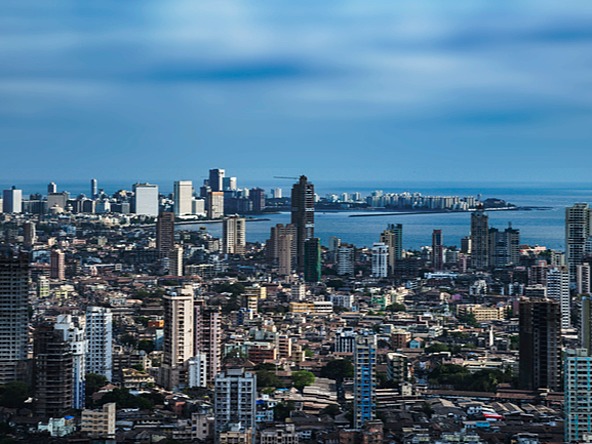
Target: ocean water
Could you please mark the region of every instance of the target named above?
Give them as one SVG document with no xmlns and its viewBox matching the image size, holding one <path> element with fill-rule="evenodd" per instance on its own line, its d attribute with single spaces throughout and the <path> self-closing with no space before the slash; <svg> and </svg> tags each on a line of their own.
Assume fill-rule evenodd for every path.
<svg viewBox="0 0 592 444">
<path fill-rule="evenodd" d="M 564 250 L 564 208 L 577 202 L 592 202 L 592 184 L 506 183 L 494 184 L 435 182 L 404 182 L 318 181 L 311 177 L 318 195 L 360 192 L 364 197 L 374 190 L 389 192 L 419 192 L 425 195 L 437 195 L 480 196 L 484 199 L 492 197 L 503 199 L 518 206 L 529 206 L 548 207 L 548 210 L 514 211 L 489 211 L 490 226 L 503 229 L 510 223 L 521 232 L 521 243 L 533 245 L 541 245 L 560 250 Z M 370 246 L 379 239 L 380 232 L 390 223 L 403 223 L 403 248 L 416 248 L 431 244 L 432 229 L 442 229 L 445 245 L 460 245 L 460 239 L 470 233 L 470 213 L 423 214 L 364 217 L 349 217 L 352 212 L 317 212 L 315 216 L 315 232 L 325 246 L 331 236 L 337 236 L 347 243 L 352 243 L 359 247 Z M 267 221 L 249 222 L 247 228 L 247 240 L 251 242 L 263 242 L 268 239 L 270 227 L 278 223 L 289 223 L 290 217 L 288 213 L 266 215 Z M 31 193 L 46 193 L 47 183 L 22 180 L 14 183 L 0 183 L 3 190 L 14 184 L 23 190 L 25 196 Z M 238 183 L 242 187 L 260 186 L 267 190 L 280 186 L 287 196 L 293 181 L 261 180 Z M 72 195 L 89 194 L 89 181 L 62 182 L 57 181 L 59 191 L 69 191 Z M 110 194 L 120 189 L 131 189 L 131 182 L 99 180 L 99 188 L 103 188 Z M 173 181 L 146 181 L 159 184 L 161 193 L 171 193 Z M 221 234 L 221 224 L 206 224 L 207 230 L 217 237 Z M 202 225 L 196 224 L 184 228 L 195 229 Z"/>
</svg>

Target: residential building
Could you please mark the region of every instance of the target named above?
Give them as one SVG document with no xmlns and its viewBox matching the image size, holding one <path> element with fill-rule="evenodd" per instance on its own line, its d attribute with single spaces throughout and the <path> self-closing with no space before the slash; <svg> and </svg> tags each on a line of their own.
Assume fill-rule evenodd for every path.
<svg viewBox="0 0 592 444">
<path fill-rule="evenodd" d="M 472 267 L 477 270 L 483 270 L 489 268 L 489 233 L 488 218 L 481 204 L 471 215 L 471 259 Z"/>
<path fill-rule="evenodd" d="M 385 278 L 388 276 L 389 256 L 389 247 L 384 243 L 380 242 L 378 243 L 374 243 L 372 249 L 372 276 L 378 278 Z"/>
<path fill-rule="evenodd" d="M 355 248 L 353 245 L 349 245 L 343 244 L 338 247 L 337 252 L 337 274 L 341 276 L 347 275 L 352 276 L 354 275 L 354 266 Z"/>
<path fill-rule="evenodd" d="M 402 259 L 403 247 L 402 249 L 403 229 L 403 224 L 388 224 L 386 229 L 381 233 L 380 242 L 385 244 L 388 248 L 388 272 L 392 275 L 394 272 L 396 263 Z"/>
<path fill-rule="evenodd" d="M 437 229 L 433 230 L 432 237 L 432 266 L 435 271 L 439 271 L 443 270 L 444 266 L 444 251 L 442 231 L 443 230 Z"/>
<path fill-rule="evenodd" d="M 291 223 L 296 227 L 296 246 L 297 268 L 299 272 L 303 272 L 305 265 L 305 241 L 314 237 L 314 205 L 315 201 L 314 186 L 304 175 L 299 177 L 299 182 L 293 185 L 291 195 Z"/>
<path fill-rule="evenodd" d="M 320 238 L 310 238 L 305 241 L 304 248 L 304 278 L 305 282 L 319 282 L 321 279 L 321 253 Z"/>
<path fill-rule="evenodd" d="M 18 189 L 13 185 L 12 188 L 8 190 L 3 190 L 3 196 L 2 205 L 3 213 L 12 213 L 14 214 L 22 212 L 22 190 Z"/>
<path fill-rule="evenodd" d="M 224 191 L 210 191 L 207 196 L 208 197 L 207 206 L 207 213 L 208 219 L 218 219 L 224 216 Z"/>
<path fill-rule="evenodd" d="M 565 436 L 564 442 L 569 443 L 575 443 L 584 442 L 584 434 L 592 434 L 592 357 L 590 357 L 587 350 L 581 349 L 575 350 L 567 350 L 566 353 L 564 369 L 564 410 L 565 420 L 564 424 Z"/>
<path fill-rule="evenodd" d="M 193 185 L 192 181 L 188 180 L 183 180 L 179 181 L 174 181 L 174 212 L 175 216 L 182 216 L 189 215 L 193 214 Z"/>
<path fill-rule="evenodd" d="M 113 319 L 111 309 L 106 307 L 89 306 L 86 311 L 86 335 L 88 346 L 88 350 L 86 354 L 86 372 L 103 375 L 107 380 L 112 381 L 112 371 L 113 363 L 112 359 L 113 337 L 112 329 Z"/>
<path fill-rule="evenodd" d="M 239 215 L 234 215 L 225 218 L 223 222 L 223 254 L 244 254 L 246 245 L 246 219 L 238 216 Z"/>
<path fill-rule="evenodd" d="M 591 210 L 588 204 L 582 203 L 578 203 L 574 205 L 566 208 L 565 219 L 566 259 L 569 269 L 571 281 L 575 281 L 576 271 L 576 266 L 582 264 L 585 256 L 586 243 L 590 236 Z"/>
<path fill-rule="evenodd" d="M 219 307 L 206 307 L 203 300 L 199 300 L 195 302 L 195 316 L 194 314 L 195 323 L 194 356 L 202 352 L 206 355 L 208 371 L 207 376 L 208 383 L 213 381 L 216 375 L 220 372 L 221 366 L 222 333 L 221 318 L 221 313 Z"/>
<path fill-rule="evenodd" d="M 134 213 L 147 216 L 157 217 L 159 213 L 159 190 L 157 185 L 146 183 L 137 183 L 133 185 L 134 199 Z"/>
<path fill-rule="evenodd" d="M 231 368 L 217 374 L 215 378 L 214 404 L 215 418 L 215 429 L 217 437 L 223 432 L 227 432 L 233 424 L 240 424 L 240 431 L 250 430 L 253 431 L 255 427 L 256 402 L 257 388 L 256 375 L 250 372 L 246 372 L 243 368 Z M 250 440 L 255 440 L 253 435 Z"/>
<path fill-rule="evenodd" d="M 562 329 L 569 329 L 571 326 L 571 308 L 570 285 L 569 271 L 567 267 L 555 267 L 548 270 L 547 279 L 547 297 L 560 303 L 561 311 L 561 325 Z"/>
<path fill-rule="evenodd" d="M 376 336 L 367 331 L 365 331 L 357 335 L 354 350 L 354 410 L 353 414 L 354 428 L 360 430 L 369 421 L 375 419 L 376 407 L 376 363 L 377 341 Z"/>
<path fill-rule="evenodd" d="M 576 288 L 577 294 L 582 295 L 586 295 L 590 294 L 591 290 L 591 282 L 590 263 L 584 263 L 576 266 Z"/>
<path fill-rule="evenodd" d="M 211 190 L 215 192 L 220 192 L 224 191 L 223 184 L 223 180 L 225 176 L 225 169 L 209 169 L 209 179 L 208 183 Z"/>
<path fill-rule="evenodd" d="M 99 409 L 94 410 L 86 409 L 82 411 L 81 420 L 81 432 L 84 433 L 91 438 L 101 438 L 114 440 L 115 438 L 116 426 L 116 403 L 106 403 Z"/>
<path fill-rule="evenodd" d="M 85 321 L 84 317 L 77 317 L 69 315 L 58 315 L 56 322 L 54 325 L 55 330 L 61 332 L 63 340 L 67 342 L 70 346 L 72 357 L 72 408 L 77 409 L 83 409 L 85 405 L 85 376 L 87 372 L 85 364 L 86 359 L 87 343 L 85 335 Z"/>
<path fill-rule="evenodd" d="M 161 258 L 168 257 L 175 244 L 175 214 L 171 212 L 162 212 L 158 215 L 156 227 L 156 244 L 159 255 Z"/>
<path fill-rule="evenodd" d="M 52 250 L 50 254 L 50 278 L 63 281 L 65 278 L 65 254 L 60 250 Z"/>
</svg>

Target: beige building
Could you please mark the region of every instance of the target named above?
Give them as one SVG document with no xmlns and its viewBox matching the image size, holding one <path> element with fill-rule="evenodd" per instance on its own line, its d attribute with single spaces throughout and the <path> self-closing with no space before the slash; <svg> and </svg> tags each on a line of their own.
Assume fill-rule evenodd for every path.
<svg viewBox="0 0 592 444">
<path fill-rule="evenodd" d="M 464 315 L 473 314 L 477 322 L 487 321 L 494 320 L 501 320 L 505 319 L 505 311 L 503 307 L 490 307 L 477 304 L 461 304 L 457 306 L 457 311 L 458 315 Z"/>
<path fill-rule="evenodd" d="M 91 437 L 96 438 L 108 438 L 115 439 L 115 433 L 116 409 L 116 403 L 107 403 L 99 410 L 82 410 L 81 427 L 81 431 Z"/>
<path fill-rule="evenodd" d="M 245 254 L 246 238 L 246 219 L 235 215 L 224 218 L 223 225 L 223 254 Z"/>
</svg>

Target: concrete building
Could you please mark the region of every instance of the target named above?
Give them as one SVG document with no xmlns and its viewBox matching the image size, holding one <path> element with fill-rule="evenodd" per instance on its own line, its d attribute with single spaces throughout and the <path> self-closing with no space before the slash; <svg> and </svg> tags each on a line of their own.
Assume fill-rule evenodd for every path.
<svg viewBox="0 0 592 444">
<path fill-rule="evenodd" d="M 156 245 L 160 257 L 167 257 L 174 247 L 175 241 L 175 214 L 171 212 L 161 212 L 158 216 L 156 227 Z"/>
<path fill-rule="evenodd" d="M 192 181 L 188 180 L 184 180 L 180 181 L 174 181 L 174 212 L 175 216 L 182 216 L 189 215 L 193 214 L 193 185 Z"/>
<path fill-rule="evenodd" d="M 93 410 L 86 409 L 82 411 L 81 420 L 81 432 L 84 433 L 91 438 L 115 439 L 116 425 L 116 403 L 108 403 L 103 405 L 101 409 Z"/>
<path fill-rule="evenodd" d="M 443 270 L 444 266 L 444 251 L 442 230 L 433 230 L 432 237 L 432 266 L 435 271 L 439 271 Z"/>
<path fill-rule="evenodd" d="M 224 191 L 210 191 L 207 196 L 208 196 L 207 209 L 207 213 L 208 219 L 218 219 L 224 216 Z"/>
<path fill-rule="evenodd" d="M 228 431 L 232 424 L 240 424 L 240 431 L 250 430 L 255 430 L 257 383 L 255 373 L 246 372 L 243 368 L 231 368 L 216 375 L 215 382 L 214 402 L 215 420 L 215 427 L 216 435 L 219 437 L 221 433 Z M 250 438 L 254 441 L 254 435 Z"/>
<path fill-rule="evenodd" d="M 472 267 L 477 270 L 483 270 L 489 268 L 489 245 L 490 247 L 489 234 L 488 218 L 481 204 L 471 215 L 471 259 Z"/>
<path fill-rule="evenodd" d="M 268 260 L 273 266 L 278 267 L 278 273 L 281 275 L 287 275 L 291 274 L 295 267 L 297 258 L 296 229 L 295 225 L 289 224 L 286 225 L 278 224 L 270 229 L 270 238 L 266 244 L 266 255 Z"/>
<path fill-rule="evenodd" d="M 98 183 L 97 179 L 94 178 L 90 180 L 90 196 L 92 199 L 96 199 L 98 196 Z"/>
<path fill-rule="evenodd" d="M 408 380 L 409 379 L 408 358 L 404 354 L 398 353 L 388 353 L 386 357 L 387 359 L 387 379 L 395 384 L 399 384 Z"/>
<path fill-rule="evenodd" d="M 514 229 L 510 226 L 503 231 L 493 228 L 489 228 L 489 265 L 493 267 L 498 266 L 518 265 L 520 258 L 520 233 L 518 229 Z"/>
<path fill-rule="evenodd" d="M 315 201 L 314 186 L 311 182 L 309 182 L 306 176 L 302 175 L 297 183 L 293 185 L 291 193 L 291 224 L 296 227 L 296 244 L 297 270 L 303 273 L 305 265 L 305 241 L 314 237 L 314 205 Z"/>
<path fill-rule="evenodd" d="M 372 276 L 378 278 L 385 278 L 388 276 L 389 254 L 389 247 L 384 243 L 380 242 L 378 243 L 374 243 L 372 249 Z"/>
<path fill-rule="evenodd" d="M 65 254 L 60 250 L 52 250 L 50 254 L 50 278 L 63 281 L 65 279 Z"/>
<path fill-rule="evenodd" d="M 386 230 L 383 231 L 380 236 L 380 242 L 385 244 L 388 248 L 389 255 L 388 256 L 388 270 L 391 275 L 394 273 L 396 263 L 402 259 L 403 247 L 402 249 L 403 228 L 403 224 L 388 224 Z"/>
<path fill-rule="evenodd" d="M 266 205 L 265 198 L 265 191 L 260 188 L 252 188 L 249 192 L 249 198 L 253 204 L 253 212 L 259 213 L 263 211 Z"/>
<path fill-rule="evenodd" d="M 29 303 L 29 258 L 27 254 L 23 253 L 18 254 L 8 249 L 0 249 L 0 385 L 19 380 L 25 379 L 29 333 L 29 313 L 28 309 Z"/>
<path fill-rule="evenodd" d="M 84 317 L 74 317 L 70 315 L 58 315 L 56 322 L 54 326 L 55 330 L 61 332 L 63 340 L 69 344 L 72 354 L 72 408 L 77 409 L 83 409 L 85 405 L 85 376 L 87 372 L 85 364 L 86 359 L 87 343 L 85 335 L 85 321 Z"/>
<path fill-rule="evenodd" d="M 188 364 L 188 387 L 206 387 L 208 379 L 207 374 L 208 367 L 207 366 L 207 354 L 199 352 L 193 357 L 189 359 Z"/>
<path fill-rule="evenodd" d="M 561 311 L 561 325 L 562 329 L 569 329 L 571 326 L 571 308 L 570 285 L 569 271 L 567 267 L 556 267 L 549 269 L 547 276 L 547 297 L 560 303 Z"/>
<path fill-rule="evenodd" d="M 321 281 L 321 253 L 320 238 L 310 238 L 305 241 L 304 246 L 304 281 L 312 283 Z"/>
<path fill-rule="evenodd" d="M 338 247 L 337 252 L 337 274 L 341 276 L 347 275 L 352 276 L 354 275 L 354 259 L 355 249 L 353 245 L 345 245 L 345 244 Z"/>
<path fill-rule="evenodd" d="M 164 316 L 164 331 L 163 354 L 160 378 L 160 384 L 169 390 L 187 384 L 186 371 L 187 364 L 190 358 L 194 357 L 194 295 L 192 285 L 183 286 L 163 296 Z"/>
<path fill-rule="evenodd" d="M 591 358 L 586 350 L 578 349 L 576 350 L 567 350 L 566 355 L 564 369 L 564 407 L 565 421 L 564 425 L 565 435 L 564 443 L 576 443 L 583 442 L 584 434 L 592 434 L 592 356 Z"/>
<path fill-rule="evenodd" d="M 376 409 L 376 362 L 377 340 L 375 335 L 366 331 L 359 334 L 356 338 L 354 354 L 354 428 L 360 430 L 369 421 L 375 419 Z"/>
<path fill-rule="evenodd" d="M 88 373 L 100 374 L 110 381 L 113 379 L 112 370 L 113 365 L 112 354 L 113 343 L 112 324 L 113 320 L 110 308 L 105 307 L 89 306 L 86 311 L 86 336 L 88 345 L 88 349 L 86 355 L 86 369 Z"/>
<path fill-rule="evenodd" d="M 134 213 L 141 215 L 156 217 L 159 213 L 159 190 L 157 185 L 146 183 L 137 183 L 133 185 L 134 199 Z"/>
<path fill-rule="evenodd" d="M 234 215 L 225 218 L 223 222 L 223 254 L 244 254 L 246 245 L 246 219 L 238 216 L 239 215 Z"/>
<path fill-rule="evenodd" d="M 23 226 L 23 245 L 27 248 L 31 249 L 36 242 L 36 224 L 32 221 L 27 221 Z"/>
<path fill-rule="evenodd" d="M 22 212 L 22 190 L 18 189 L 14 186 L 8 190 L 3 190 L 3 196 L 2 205 L 3 213 L 11 213 L 16 214 Z"/>
<path fill-rule="evenodd" d="M 207 381 L 212 382 L 221 369 L 222 330 L 220 309 L 216 307 L 206 307 L 204 301 L 200 300 L 195 302 L 195 316 L 194 314 L 195 323 L 194 357 L 201 353 L 205 354 L 207 358 L 207 365 L 208 369 L 207 376 Z"/>
<path fill-rule="evenodd" d="M 586 243 L 590 236 L 591 211 L 587 203 L 578 203 L 574 205 L 566 208 L 565 219 L 566 255 L 567 263 L 569 267 L 570 276 L 572 281 L 575 281 L 576 271 L 576 266 L 582 264 L 585 253 Z"/>
<path fill-rule="evenodd" d="M 582 295 L 589 295 L 591 291 L 591 282 L 590 263 L 584 263 L 576 266 L 576 288 L 577 294 Z"/>
<path fill-rule="evenodd" d="M 260 433 L 259 440 L 260 444 L 299 444 L 299 437 L 294 424 L 286 423 L 284 424 L 278 424 L 273 428 L 264 429 Z"/>
<path fill-rule="evenodd" d="M 215 192 L 222 192 L 224 189 L 224 185 L 225 169 L 209 169 L 209 179 L 208 183 L 211 190 Z"/>
</svg>

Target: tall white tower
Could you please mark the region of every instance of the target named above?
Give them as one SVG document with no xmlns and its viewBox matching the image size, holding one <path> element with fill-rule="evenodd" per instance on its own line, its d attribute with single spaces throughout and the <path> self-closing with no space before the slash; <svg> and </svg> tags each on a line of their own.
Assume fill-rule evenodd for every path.
<svg viewBox="0 0 592 444">
<path fill-rule="evenodd" d="M 88 343 L 88 349 L 86 357 L 86 369 L 87 373 L 100 374 L 110 381 L 112 380 L 112 352 L 113 344 L 112 321 L 112 313 L 110 309 L 105 307 L 89 306 L 86 312 L 86 335 Z"/>
<path fill-rule="evenodd" d="M 176 216 L 192 215 L 193 211 L 193 186 L 192 181 L 188 180 L 183 180 L 179 181 L 174 181 L 174 212 Z"/>
</svg>

